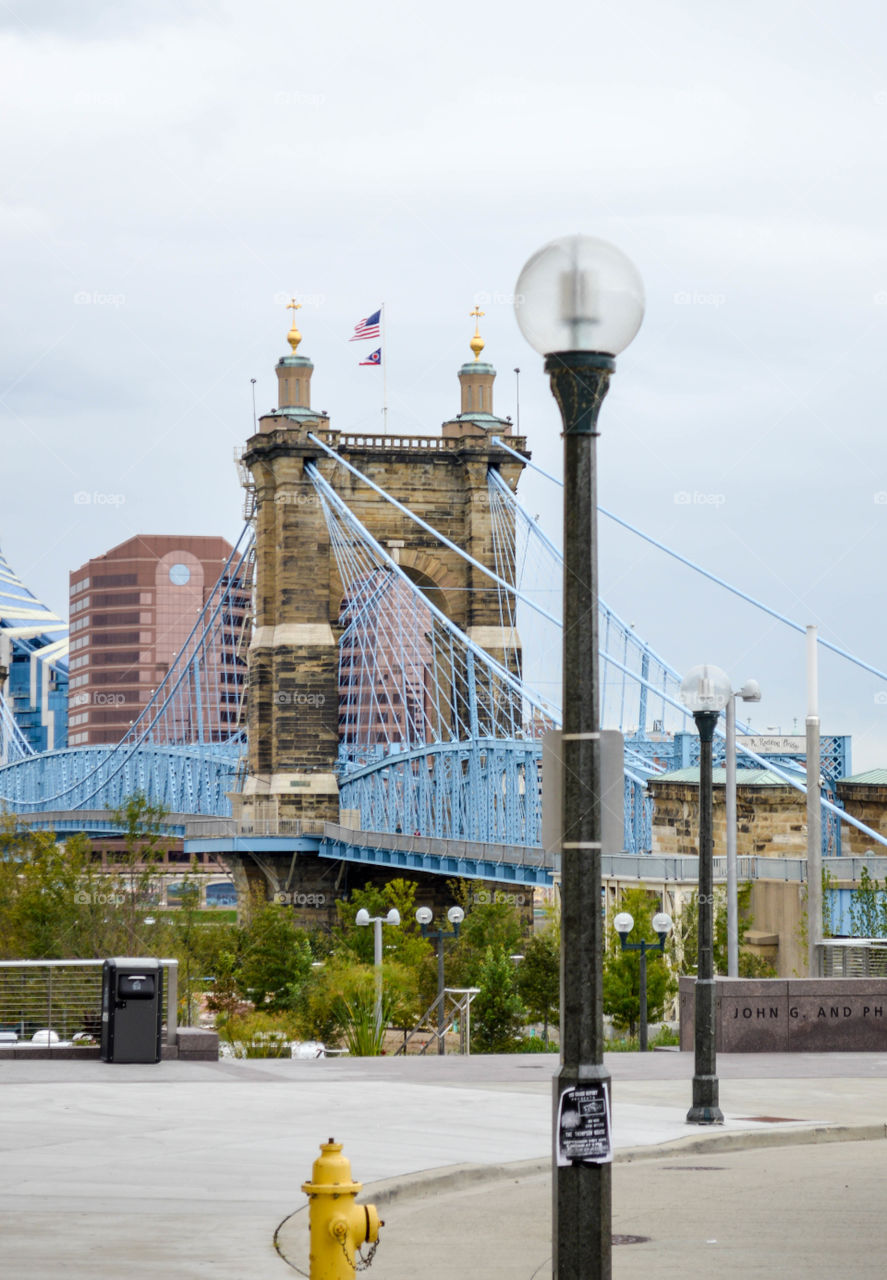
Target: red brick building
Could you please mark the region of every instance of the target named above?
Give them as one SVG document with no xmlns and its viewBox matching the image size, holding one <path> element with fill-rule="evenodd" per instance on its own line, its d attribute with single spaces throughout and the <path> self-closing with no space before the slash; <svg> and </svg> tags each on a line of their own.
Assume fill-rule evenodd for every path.
<svg viewBox="0 0 887 1280">
<path fill-rule="evenodd" d="M 205 536 L 138 535 L 90 561 L 70 574 L 70 639 L 69 746 L 117 743 L 138 717 L 187 640 L 233 549 L 224 538 Z M 220 685 L 233 676 L 220 670 L 215 677 L 219 687 L 205 692 L 210 706 L 218 709 L 216 717 L 221 733 L 225 732 L 233 690 Z M 182 725 L 182 736 L 188 737 L 189 726 Z M 234 672 L 234 678 L 242 681 L 242 673 Z"/>
</svg>

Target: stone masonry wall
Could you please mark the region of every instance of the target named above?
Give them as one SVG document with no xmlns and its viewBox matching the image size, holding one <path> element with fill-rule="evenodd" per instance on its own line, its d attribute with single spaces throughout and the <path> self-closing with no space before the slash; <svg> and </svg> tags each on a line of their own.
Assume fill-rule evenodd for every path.
<svg viewBox="0 0 887 1280">
<path fill-rule="evenodd" d="M 806 857 L 806 816 L 804 795 L 789 787 L 741 787 L 737 787 L 737 852 L 739 856 L 752 855 L 783 857 Z M 695 856 L 698 852 L 698 785 L 689 783 L 657 782 L 654 778 L 649 784 L 654 803 L 652 830 L 653 853 L 668 856 Z M 726 854 L 726 828 L 725 789 L 723 785 L 713 787 L 713 830 L 714 852 L 716 856 Z"/>
</svg>

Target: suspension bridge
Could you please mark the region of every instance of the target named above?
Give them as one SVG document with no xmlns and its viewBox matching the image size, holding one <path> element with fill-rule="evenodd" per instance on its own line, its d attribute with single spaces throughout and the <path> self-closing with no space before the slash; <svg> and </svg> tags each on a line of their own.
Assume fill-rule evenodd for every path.
<svg viewBox="0 0 887 1280">
<path fill-rule="evenodd" d="M 177 658 L 125 736 L 116 745 L 41 749 L 23 732 L 10 698 L 0 697 L 0 804 L 32 825 L 106 833 L 128 797 L 138 791 L 170 813 L 193 851 L 223 852 L 278 891 L 293 887 L 299 855 L 525 885 L 550 883 L 558 856 L 541 848 L 542 738 L 561 722 L 561 553 L 516 495 L 520 472 L 532 462 L 524 440 L 492 412 L 493 367 L 475 360 L 461 369 L 462 411 L 435 436 L 346 435 L 310 406 L 311 363 L 294 348 L 278 363 L 279 407 L 262 418 L 241 459 L 248 519 L 228 563 Z M 603 601 L 599 621 L 602 725 L 624 734 L 624 839 L 614 854 L 649 855 L 652 847 L 649 779 L 696 762 L 698 737 L 679 698 L 680 674 Z M 849 770 L 847 739 L 823 737 L 824 853 L 840 854 L 840 810 L 833 784 Z M 762 758 L 741 743 L 738 750 L 803 792 L 803 760 Z M 16 642 L 33 644 L 34 627 L 60 627 L 53 615 L 31 620 Z M 216 691 L 227 678 L 241 692 L 221 711 Z M 61 643 L 53 638 L 42 665 L 65 662 Z M 619 519 L 625 528 L 676 556 L 655 539 Z M 744 596 L 791 627 L 803 627 Z M 875 667 L 842 654 L 886 679 Z"/>
</svg>

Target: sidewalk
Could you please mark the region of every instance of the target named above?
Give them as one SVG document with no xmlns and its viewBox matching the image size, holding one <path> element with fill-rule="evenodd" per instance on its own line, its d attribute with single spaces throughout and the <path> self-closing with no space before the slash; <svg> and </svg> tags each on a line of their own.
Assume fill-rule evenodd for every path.
<svg viewBox="0 0 887 1280">
<path fill-rule="evenodd" d="M 295 1273 L 274 1250 L 274 1229 L 288 1218 L 279 1241 L 297 1268 L 306 1216 L 300 1187 L 327 1137 L 341 1141 L 367 1201 L 377 1195 L 387 1224 L 372 1270 L 382 1280 L 406 1276 L 526 1276 L 550 1274 L 550 1199 L 548 1190 L 553 1056 L 259 1061 L 125 1066 L 98 1063 L 6 1062 L 0 1073 L 0 1275 L 35 1280 L 161 1277 L 271 1280 Z M 614 1275 L 690 1276 L 705 1273 L 756 1275 L 832 1275 L 836 1256 L 858 1276 L 882 1275 L 887 1252 L 880 1186 L 887 1144 L 861 1141 L 724 1151 L 726 1143 L 797 1142 L 818 1128 L 854 1137 L 883 1135 L 887 1111 L 887 1059 L 879 1055 L 722 1055 L 718 1062 L 725 1127 L 701 1132 L 686 1125 L 693 1055 L 651 1053 L 607 1058 L 614 1082 L 614 1232 L 651 1240 L 614 1249 Z M 703 1156 L 662 1144 L 703 1144 Z"/>
</svg>

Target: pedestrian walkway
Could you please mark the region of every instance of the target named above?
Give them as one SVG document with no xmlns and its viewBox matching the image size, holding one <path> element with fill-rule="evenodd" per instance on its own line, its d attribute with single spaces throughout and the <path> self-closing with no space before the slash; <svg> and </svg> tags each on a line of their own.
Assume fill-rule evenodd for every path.
<svg viewBox="0 0 887 1280">
<path fill-rule="evenodd" d="M 0 1274 L 19 1280 L 164 1277 L 275 1280 L 308 1263 L 299 1254 L 305 1199 L 300 1189 L 324 1140 L 341 1140 L 367 1200 L 378 1194 L 386 1224 L 372 1271 L 382 1280 L 405 1275 L 442 1276 L 530 1276 L 550 1271 L 550 1199 L 547 1186 L 554 1056 L 263 1061 L 128 1066 L 89 1062 L 0 1062 Z M 649 1242 L 615 1247 L 614 1275 L 694 1276 L 692 1257 L 724 1280 L 734 1256 L 786 1242 L 800 1229 L 824 1231 L 857 1276 L 872 1275 L 870 1247 L 885 1257 L 882 1224 L 864 1216 L 862 1207 L 880 1187 L 887 1146 L 878 1141 L 810 1143 L 810 1136 L 882 1136 L 887 1115 L 887 1058 L 880 1055 L 722 1055 L 718 1062 L 726 1124 L 714 1132 L 688 1129 L 692 1054 L 617 1054 L 607 1060 L 614 1080 L 614 1232 L 649 1237 Z M 742 1275 L 825 1275 L 826 1244 L 820 1243 L 803 1273 L 787 1263 Z M 778 1144 L 752 1150 L 724 1150 L 724 1144 Z M 283 1222 L 279 1239 L 289 1263 L 274 1250 L 275 1229 Z M 807 1179 L 813 1179 L 807 1200 L 799 1201 Z"/>
</svg>

